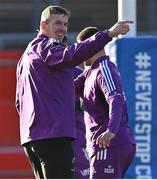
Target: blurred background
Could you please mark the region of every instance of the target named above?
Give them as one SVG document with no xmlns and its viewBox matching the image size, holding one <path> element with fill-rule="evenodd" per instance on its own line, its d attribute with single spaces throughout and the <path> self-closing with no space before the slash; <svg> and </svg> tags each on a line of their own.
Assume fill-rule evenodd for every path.
<svg viewBox="0 0 157 180">
<path fill-rule="evenodd" d="M 40 14 L 43 9 L 50 4 L 57 4 L 65 7 L 72 12 L 69 24 L 69 37 L 71 42 L 75 41 L 75 37 L 76 33 L 86 26 L 93 25 L 97 26 L 101 29 L 108 28 L 116 22 L 118 18 L 118 0 L 57 0 L 0 0 L 0 49 L 6 49 L 4 50 L 13 49 L 21 49 L 25 48 L 28 42 L 34 37 L 37 32 L 35 31 L 39 28 Z M 137 0 L 137 35 L 157 35 L 157 23 L 156 19 L 157 15 L 157 0 Z"/>
<path fill-rule="evenodd" d="M 103 30 L 112 26 L 118 19 L 118 0 L 0 0 L 0 123 L 0 178 L 34 178 L 30 167 L 20 145 L 19 136 L 19 122 L 17 113 L 15 108 L 16 68 L 16 64 L 27 45 L 36 35 L 39 28 L 40 16 L 42 10 L 50 4 L 56 5 L 60 5 L 71 11 L 71 16 L 69 22 L 69 29 L 68 36 L 70 43 L 76 42 L 75 41 L 76 34 L 86 26 L 96 26 Z M 157 0 L 136 0 L 136 36 L 132 39 L 127 39 L 117 41 L 114 45 L 119 51 L 112 54 L 117 60 L 117 64 L 122 74 L 126 79 L 123 78 L 126 94 L 128 97 L 129 108 L 134 110 L 129 111 L 133 129 L 139 142 L 137 158 L 128 172 L 127 178 L 157 178 L 156 170 L 157 166 L 157 161 L 154 150 L 156 145 L 154 142 L 157 130 L 155 129 L 154 122 L 157 115 L 154 108 L 157 107 L 155 92 L 156 87 L 156 73 L 157 65 L 156 61 L 157 53 L 157 19 Z M 151 101 L 151 118 L 147 124 L 143 124 L 146 122 L 141 121 L 141 133 L 136 132 L 137 119 L 136 118 L 136 108 L 135 108 L 137 99 L 136 96 L 139 92 L 133 91 L 136 81 L 135 73 L 137 69 L 135 69 L 135 64 L 131 64 L 138 59 L 137 55 L 141 52 L 145 60 L 145 52 L 150 57 L 152 64 L 153 69 L 143 69 L 151 73 L 151 77 L 150 82 L 152 89 L 151 93 L 149 97 Z M 149 132 L 145 125 L 149 125 L 151 128 Z M 133 84 L 129 85 L 128 77 L 133 78 L 129 81 Z M 126 65 L 124 60 L 126 59 L 130 60 Z M 141 143 L 140 139 L 143 138 L 145 141 Z"/>
</svg>

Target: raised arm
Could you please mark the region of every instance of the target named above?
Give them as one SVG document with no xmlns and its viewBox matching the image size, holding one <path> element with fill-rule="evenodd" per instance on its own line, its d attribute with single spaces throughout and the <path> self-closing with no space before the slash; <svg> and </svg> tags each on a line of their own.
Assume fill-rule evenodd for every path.
<svg viewBox="0 0 157 180">
<path fill-rule="evenodd" d="M 55 69 L 72 68 L 80 64 L 97 53 L 99 51 L 109 42 L 112 40 L 108 35 L 108 32 L 106 31 L 102 32 L 99 32 L 94 35 L 86 40 L 79 43 L 75 43 L 71 45 L 65 47 L 59 43 L 47 43 L 47 45 L 45 44 L 42 45 L 42 50 L 41 52 L 39 47 L 35 49 L 39 49 L 39 53 L 37 54 L 41 54 L 42 58 L 44 61 L 50 68 Z"/>
</svg>

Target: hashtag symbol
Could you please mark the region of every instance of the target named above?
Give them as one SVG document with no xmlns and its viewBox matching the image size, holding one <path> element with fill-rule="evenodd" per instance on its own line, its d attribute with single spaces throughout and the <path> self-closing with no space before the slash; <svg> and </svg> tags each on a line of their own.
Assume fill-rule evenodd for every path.
<svg viewBox="0 0 157 180">
<path fill-rule="evenodd" d="M 147 53 L 143 53 L 139 52 L 135 57 L 136 61 L 135 64 L 139 69 L 146 69 L 150 67 L 151 65 L 151 61 L 150 63 L 151 58 Z"/>
</svg>

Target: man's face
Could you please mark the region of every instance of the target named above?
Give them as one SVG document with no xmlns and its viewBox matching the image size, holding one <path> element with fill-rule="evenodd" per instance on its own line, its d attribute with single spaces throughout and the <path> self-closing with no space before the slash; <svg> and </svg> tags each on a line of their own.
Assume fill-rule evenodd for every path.
<svg viewBox="0 0 157 180">
<path fill-rule="evenodd" d="M 48 24 L 45 25 L 45 27 L 46 35 L 50 38 L 52 38 L 62 41 L 64 37 L 67 32 L 68 26 L 68 16 L 66 16 L 62 14 L 61 15 L 55 14 L 57 15 L 51 15 L 51 17 L 48 23 Z"/>
</svg>

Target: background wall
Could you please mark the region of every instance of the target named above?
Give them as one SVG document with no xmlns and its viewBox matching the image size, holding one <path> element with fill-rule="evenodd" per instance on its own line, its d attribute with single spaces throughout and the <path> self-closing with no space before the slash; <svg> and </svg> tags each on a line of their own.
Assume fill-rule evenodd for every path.
<svg viewBox="0 0 157 180">
<path fill-rule="evenodd" d="M 26 44 L 34 37 L 39 27 L 40 15 L 41 11 L 47 6 L 51 4 L 61 5 L 65 7 L 72 12 L 72 14 L 69 23 L 69 37 L 71 42 L 75 41 L 75 37 L 76 33 L 86 26 L 93 25 L 97 26 L 101 29 L 108 28 L 116 22 L 118 18 L 118 0 L 0 0 L 0 49 L 21 49 L 25 48 Z M 137 0 L 137 35 L 157 35 L 157 21 L 155 20 L 157 16 L 157 0 Z"/>
</svg>

